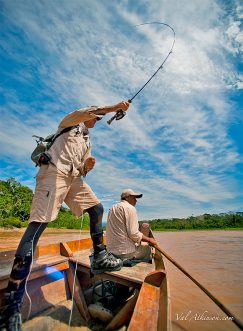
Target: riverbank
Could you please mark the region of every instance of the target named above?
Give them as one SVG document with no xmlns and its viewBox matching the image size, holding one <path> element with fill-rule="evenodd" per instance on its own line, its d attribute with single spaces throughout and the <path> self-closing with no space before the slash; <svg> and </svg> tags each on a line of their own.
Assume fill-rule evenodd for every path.
<svg viewBox="0 0 243 331">
<path fill-rule="evenodd" d="M 241 228 L 225 227 L 227 228 L 212 228 L 184 229 L 154 229 L 151 231 L 156 232 L 176 232 L 205 231 L 242 231 L 243 229 L 243 227 Z M 10 227 L 0 227 L 0 231 L 10 231 L 8 232 L 14 231 L 22 233 L 25 231 L 26 227 L 17 228 L 19 227 L 8 226 Z M 50 233 L 59 231 L 68 233 L 66 232 L 80 231 L 77 229 L 57 228 L 46 228 L 45 232 L 49 232 Z M 82 229 L 82 233 L 86 233 L 89 234 L 89 230 L 84 229 L 83 231 Z"/>
<path fill-rule="evenodd" d="M 222 229 L 226 230 L 243 229 L 243 212 L 238 212 L 234 213 L 228 212 L 230 213 L 210 214 L 205 214 L 197 216 L 192 216 L 185 218 L 160 219 L 149 220 L 149 223 L 152 230 L 160 231 L 169 230 L 169 231 L 174 230 L 215 230 Z"/>
<path fill-rule="evenodd" d="M 85 238 L 90 237 L 89 230 L 83 230 L 81 231 L 76 229 L 54 228 L 46 228 L 41 237 L 39 241 L 38 245 L 43 245 L 65 241 L 77 240 L 81 238 Z M 24 233 L 26 228 L 13 228 L 15 227 L 8 228 L 4 228 L 0 227 L 0 251 L 15 250 L 17 247 Z M 228 228 L 226 229 L 205 229 L 201 230 L 197 229 L 189 229 L 177 230 L 173 229 L 159 230 L 153 230 L 153 232 L 159 235 L 159 233 L 175 233 L 198 233 L 201 231 L 209 232 L 211 231 L 215 233 L 216 231 L 221 232 L 230 233 L 230 231 L 234 231 L 241 232 L 243 228 Z"/>
<path fill-rule="evenodd" d="M 79 230 L 78 229 L 74 229 L 58 228 L 51 228 L 47 227 L 45 231 L 46 232 L 58 232 L 56 231 L 65 232 L 72 232 L 74 231 L 79 232 Z M 7 231 L 12 232 L 10 231 L 15 231 L 23 233 L 26 229 L 26 227 L 16 228 L 18 227 L 0 227 L 0 231 Z M 89 230 L 84 229 L 86 230 L 81 230 L 83 234 L 84 233 L 89 233 Z"/>
<path fill-rule="evenodd" d="M 204 231 L 241 231 L 243 230 L 243 226 L 242 228 L 238 228 L 229 227 L 225 228 L 211 228 L 191 229 L 153 229 L 153 232 L 176 232 Z M 51 228 L 47 227 L 45 231 L 46 233 L 63 232 L 68 233 L 66 232 L 71 232 L 76 231 L 74 232 L 78 232 L 81 231 L 77 229 L 57 228 Z M 10 232 L 15 231 L 23 234 L 26 229 L 26 227 L 21 227 L 21 228 L 10 226 L 8 227 L 0 227 L 0 232 L 3 231 L 9 231 Z M 89 234 L 89 230 L 83 229 L 85 230 L 81 229 L 82 233 L 85 234 L 85 233 Z"/>
</svg>

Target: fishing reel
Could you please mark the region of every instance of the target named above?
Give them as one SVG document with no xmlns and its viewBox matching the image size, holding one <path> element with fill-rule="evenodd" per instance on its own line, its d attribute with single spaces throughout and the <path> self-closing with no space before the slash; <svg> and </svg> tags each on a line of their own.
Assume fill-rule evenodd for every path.
<svg viewBox="0 0 243 331">
<path fill-rule="evenodd" d="M 126 112 L 121 109 L 119 109 L 114 116 L 110 118 L 111 119 L 106 122 L 110 125 L 111 124 L 113 120 L 121 120 L 126 114 Z"/>
</svg>

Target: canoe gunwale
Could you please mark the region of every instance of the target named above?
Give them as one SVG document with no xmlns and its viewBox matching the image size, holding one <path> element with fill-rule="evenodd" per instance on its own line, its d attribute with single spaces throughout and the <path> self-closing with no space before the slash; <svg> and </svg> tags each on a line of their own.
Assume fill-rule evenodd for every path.
<svg viewBox="0 0 243 331">
<path fill-rule="evenodd" d="M 42 246 L 38 246 L 35 255 L 35 262 L 30 276 L 28 285 L 31 287 L 31 283 L 40 281 L 45 278 L 51 277 L 51 273 L 58 270 L 62 272 L 64 276 L 65 286 L 68 286 L 66 293 L 66 299 L 70 299 L 72 291 L 74 275 L 74 270 L 77 263 L 77 273 L 90 274 L 90 266 L 79 263 L 75 255 L 79 251 L 92 249 L 92 240 L 89 238 L 85 239 L 75 240 Z M 154 248 L 153 257 L 153 269 L 144 275 L 144 279 L 140 279 L 119 276 L 119 272 L 106 272 L 95 277 L 96 280 L 105 278 L 127 286 L 139 289 L 142 295 L 146 298 L 148 289 L 154 293 L 156 300 L 155 304 L 158 313 L 154 315 L 154 326 L 151 330 L 157 330 L 166 331 L 170 330 L 169 304 L 167 277 L 163 260 L 162 254 Z M 129 325 L 128 331 L 132 331 L 137 329 L 139 321 L 139 330 L 147 330 L 141 326 L 149 319 L 139 313 L 143 307 L 144 303 L 139 294 L 134 310 L 132 314 L 130 325 L 134 327 L 131 329 Z M 88 322 L 90 317 L 84 298 L 81 285 L 75 287 L 74 299 L 81 315 Z M 9 276 L 9 272 L 4 272 L 0 274 L 0 297 L 5 289 L 6 288 Z M 0 257 L 4 264 L 12 263 L 12 259 L 14 255 L 14 251 L 0 252 Z M 163 316 L 163 321 L 161 322 L 159 315 Z M 53 272 L 49 267 L 53 267 Z M 138 313 L 140 318 L 136 318 Z M 51 282 L 49 286 L 56 286 L 51 284 Z M 81 284 L 83 281 L 79 279 Z"/>
</svg>

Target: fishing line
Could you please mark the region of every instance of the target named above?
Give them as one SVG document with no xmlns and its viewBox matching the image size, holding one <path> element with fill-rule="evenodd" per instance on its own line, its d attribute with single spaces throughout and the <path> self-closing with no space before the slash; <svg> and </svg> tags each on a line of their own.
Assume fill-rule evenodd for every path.
<svg viewBox="0 0 243 331">
<path fill-rule="evenodd" d="M 80 246 L 82 230 L 84 218 L 84 213 L 82 208 L 81 220 L 79 232 L 79 238 L 78 249 L 78 253 L 76 259 L 74 272 L 73 281 L 72 291 L 71 300 L 72 301 L 71 306 L 70 314 L 69 316 L 68 331 L 70 330 L 72 318 L 74 305 L 74 294 L 76 278 L 77 270 L 78 260 L 80 256 Z M 91 147 L 90 139 L 88 139 L 87 149 L 83 157 L 83 158 L 90 149 Z M 86 193 L 84 190 L 83 197 L 83 198 L 85 202 Z"/>
<path fill-rule="evenodd" d="M 135 98 L 147 85 L 153 79 L 160 69 L 162 69 L 165 63 L 168 59 L 169 57 L 172 53 L 175 43 L 175 32 L 174 30 L 169 24 L 161 22 L 146 22 L 148 23 L 144 23 L 137 25 L 135 25 L 136 27 L 146 25 L 158 24 L 163 25 L 169 28 L 170 28 L 173 33 L 173 40 L 172 44 L 168 53 L 158 68 L 150 77 L 140 89 L 127 101 L 130 103 L 135 99 Z M 118 110 L 114 116 L 110 118 L 107 122 L 109 125 L 111 124 L 113 120 L 119 120 L 123 118 L 126 114 L 126 112 L 121 109 L 119 110 Z"/>
<path fill-rule="evenodd" d="M 80 247 L 81 237 L 83 222 L 84 218 L 84 214 L 82 210 L 80 227 L 79 236 L 78 250 L 78 254 L 76 258 L 75 268 L 74 272 L 73 283 L 72 290 L 71 301 L 72 301 L 70 313 L 69 318 L 68 330 L 70 330 L 72 318 L 74 305 L 74 294 L 76 278 L 77 270 L 78 260 L 80 256 Z M 85 196 L 85 193 L 84 194 Z"/>
</svg>

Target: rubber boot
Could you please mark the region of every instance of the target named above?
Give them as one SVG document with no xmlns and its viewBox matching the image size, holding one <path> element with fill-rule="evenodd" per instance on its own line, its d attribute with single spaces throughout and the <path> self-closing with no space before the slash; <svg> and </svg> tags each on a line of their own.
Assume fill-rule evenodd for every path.
<svg viewBox="0 0 243 331">
<path fill-rule="evenodd" d="M 5 304 L 2 308 L 1 306 L 0 326 L 0 330 L 3 331 L 21 331 L 22 322 L 21 313 L 20 308 L 21 310 L 21 304 L 16 296 L 16 293 L 12 292 L 13 293 L 6 293 L 5 296 Z M 19 296 L 19 292 L 17 296 Z"/>
</svg>

